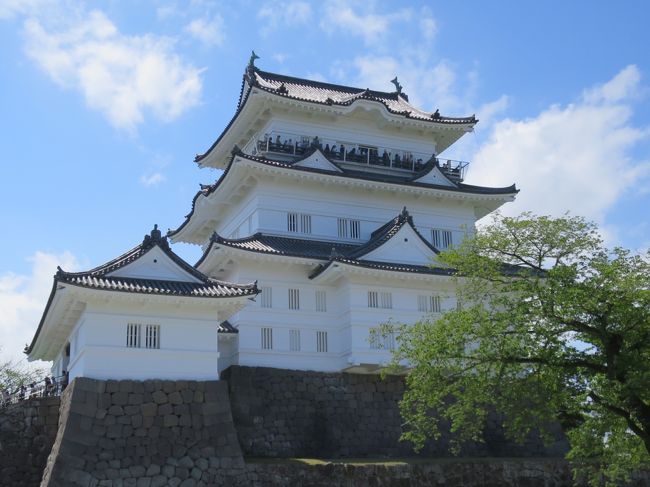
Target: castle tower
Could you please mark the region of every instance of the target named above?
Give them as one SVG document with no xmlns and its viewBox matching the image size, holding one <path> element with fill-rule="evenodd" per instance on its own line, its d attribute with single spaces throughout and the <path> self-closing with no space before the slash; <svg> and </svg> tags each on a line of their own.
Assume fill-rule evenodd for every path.
<svg viewBox="0 0 650 487">
<path fill-rule="evenodd" d="M 228 320 L 239 333 L 219 340 L 224 367 L 230 364 L 327 371 L 375 372 L 387 360 L 394 342 L 389 336 L 382 346 L 368 340 L 371 330 L 391 318 L 408 323 L 457 305 L 448 270 L 435 265 L 436 254 L 474 232 L 475 221 L 516 197 L 516 187 L 492 188 L 464 184 L 463 179 L 469 163 L 446 159 L 440 154 L 476 125 L 476 117 L 453 118 L 423 111 L 411 105 L 396 77 L 393 81 L 397 89 L 391 93 L 313 81 L 265 72 L 254 66 L 254 55 L 244 73 L 239 103 L 232 119 L 207 152 L 196 157 L 199 166 L 225 170 L 214 184 L 201 187 L 184 222 L 168 235 L 172 241 L 201 245 L 204 251 L 195 268 L 214 278 L 237 282 L 259 281 L 260 296 Z"/>
</svg>

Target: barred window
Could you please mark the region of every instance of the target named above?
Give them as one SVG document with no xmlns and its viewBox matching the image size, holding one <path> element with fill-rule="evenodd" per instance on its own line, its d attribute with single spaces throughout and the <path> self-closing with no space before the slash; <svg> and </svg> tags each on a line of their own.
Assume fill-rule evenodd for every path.
<svg viewBox="0 0 650 487">
<path fill-rule="evenodd" d="M 448 248 L 452 246 L 452 233 L 450 230 L 436 229 L 432 229 L 431 233 L 432 237 L 432 242 L 433 246 L 440 250 Z"/>
<path fill-rule="evenodd" d="M 261 302 L 260 304 L 262 308 L 272 308 L 272 289 L 273 288 L 265 286 L 261 287 Z"/>
<path fill-rule="evenodd" d="M 300 229 L 301 233 L 310 234 L 311 234 L 311 215 L 303 214 L 301 214 L 301 225 Z"/>
<path fill-rule="evenodd" d="M 441 312 L 441 297 L 435 295 L 431 296 L 427 296 L 419 295 L 418 298 L 418 311 L 426 313 L 437 313 Z"/>
<path fill-rule="evenodd" d="M 341 238 L 361 239 L 360 230 L 360 221 L 356 219 L 340 218 L 337 219 L 338 235 Z"/>
<path fill-rule="evenodd" d="M 272 328 L 268 327 L 262 327 L 261 330 L 261 348 L 264 349 L 269 350 L 273 348 L 273 332 Z"/>
<path fill-rule="evenodd" d="M 299 329 L 290 329 L 289 332 L 289 347 L 290 351 L 299 351 L 301 350 L 301 346 L 300 331 Z"/>
<path fill-rule="evenodd" d="M 298 214 L 296 213 L 288 213 L 287 216 L 287 230 L 290 232 L 298 232 Z"/>
<path fill-rule="evenodd" d="M 316 335 L 317 343 L 317 352 L 327 352 L 328 350 L 328 333 L 325 331 L 317 331 Z"/>
<path fill-rule="evenodd" d="M 378 308 L 379 306 L 378 292 L 376 291 L 368 291 L 368 307 L 371 308 Z"/>
<path fill-rule="evenodd" d="M 311 215 L 307 214 L 301 214 L 292 212 L 287 214 L 287 231 L 294 233 L 298 233 L 311 234 Z"/>
<path fill-rule="evenodd" d="M 300 309 L 299 289 L 293 289 L 293 288 L 288 290 L 289 308 L 289 309 L 296 310 Z"/>
<path fill-rule="evenodd" d="M 160 349 L 160 325 L 153 325 L 149 324 L 151 325 L 146 325 L 145 330 L 145 348 L 154 349 Z"/>
<path fill-rule="evenodd" d="M 140 335 L 141 325 L 134 323 L 127 323 L 127 329 L 126 346 L 130 348 L 140 348 Z"/>
<path fill-rule="evenodd" d="M 377 308 L 392 309 L 392 293 L 388 292 L 368 291 L 368 307 L 373 308 Z"/>
<path fill-rule="evenodd" d="M 316 301 L 316 311 L 321 312 L 326 312 L 327 310 L 326 295 L 326 291 L 316 291 L 315 295 Z"/>
</svg>

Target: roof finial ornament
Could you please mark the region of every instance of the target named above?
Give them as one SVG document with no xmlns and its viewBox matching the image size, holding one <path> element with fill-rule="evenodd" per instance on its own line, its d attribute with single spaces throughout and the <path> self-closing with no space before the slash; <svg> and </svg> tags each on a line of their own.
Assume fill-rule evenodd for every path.
<svg viewBox="0 0 650 487">
<path fill-rule="evenodd" d="M 402 85 L 399 83 L 397 75 L 391 82 L 392 83 L 395 85 L 396 91 L 398 95 L 402 94 Z"/>
<path fill-rule="evenodd" d="M 158 229 L 158 225 L 154 223 L 154 227 L 150 234 L 152 239 L 155 240 L 157 240 L 161 239 L 162 235 L 160 230 Z"/>
<path fill-rule="evenodd" d="M 255 64 L 255 60 L 261 58 L 254 52 L 256 51 L 252 50 L 247 69 L 250 71 L 252 71 L 256 68 Z"/>
</svg>

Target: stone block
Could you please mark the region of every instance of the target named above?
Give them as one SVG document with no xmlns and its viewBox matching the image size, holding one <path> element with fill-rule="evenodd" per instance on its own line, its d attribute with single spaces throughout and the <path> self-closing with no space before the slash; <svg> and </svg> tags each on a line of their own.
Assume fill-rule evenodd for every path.
<svg viewBox="0 0 650 487">
<path fill-rule="evenodd" d="M 141 465 L 135 465 L 128 468 L 131 476 L 135 478 L 139 478 L 144 476 L 146 472 L 146 469 Z"/>
<path fill-rule="evenodd" d="M 164 416 L 163 421 L 163 427 L 167 428 L 171 427 L 178 426 L 179 422 L 179 420 L 178 416 L 169 414 L 171 415 L 168 415 Z"/>
<path fill-rule="evenodd" d="M 152 402 L 153 403 L 145 403 L 141 405 L 140 409 L 143 417 L 152 417 L 156 415 L 158 410 L 158 406 L 157 404 Z"/>
<path fill-rule="evenodd" d="M 116 404 L 111 406 L 108 410 L 108 414 L 110 414 L 116 416 L 120 416 L 124 414 L 124 410 L 122 406 Z"/>
<path fill-rule="evenodd" d="M 166 393 L 160 390 L 155 390 L 152 394 L 153 401 L 157 404 L 164 404 L 168 402 L 168 398 Z"/>
<path fill-rule="evenodd" d="M 171 392 L 168 396 L 168 400 L 172 405 L 176 405 L 184 403 L 183 402 L 183 398 L 180 392 L 178 391 L 173 391 L 175 392 Z"/>
<path fill-rule="evenodd" d="M 152 479 L 151 478 L 143 477 L 142 478 L 138 478 L 137 483 L 137 487 L 151 487 L 151 483 Z"/>
<path fill-rule="evenodd" d="M 159 406 L 158 407 L 158 415 L 163 416 L 168 415 L 173 413 L 173 407 L 171 404 L 167 403 Z"/>
<path fill-rule="evenodd" d="M 122 427 L 124 427 L 120 424 L 112 424 L 107 427 L 107 431 L 106 434 L 107 438 L 120 438 L 122 435 Z"/>
<path fill-rule="evenodd" d="M 130 393 L 129 395 L 129 399 L 128 401 L 130 405 L 139 405 L 143 403 L 143 394 L 141 393 Z"/>
<path fill-rule="evenodd" d="M 167 477 L 162 475 L 157 475 L 152 478 L 151 485 L 150 487 L 165 487 L 167 484 Z"/>
<path fill-rule="evenodd" d="M 84 377 L 78 377 L 74 379 L 74 388 L 77 390 L 81 390 L 86 391 L 92 393 L 101 394 L 105 392 L 106 381 L 92 379 Z"/>
<path fill-rule="evenodd" d="M 122 406 L 126 405 L 128 402 L 128 393 L 123 391 L 120 391 L 112 393 L 112 400 L 113 404 L 117 405 Z"/>
</svg>

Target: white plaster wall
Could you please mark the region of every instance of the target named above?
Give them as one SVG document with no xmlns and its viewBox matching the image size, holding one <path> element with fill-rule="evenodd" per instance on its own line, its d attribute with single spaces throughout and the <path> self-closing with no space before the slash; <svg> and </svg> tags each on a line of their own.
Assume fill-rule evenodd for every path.
<svg viewBox="0 0 650 487">
<path fill-rule="evenodd" d="M 215 228 L 220 235 L 242 238 L 257 232 L 295 237 L 356 243 L 367 241 L 375 230 L 398 215 L 406 205 L 415 225 L 425 238 L 431 239 L 431 228 L 451 230 L 453 243 L 458 244 L 467 232 L 473 232 L 475 222 L 474 207 L 456 200 L 447 200 L 381 191 L 372 192 L 356 188 L 335 187 L 309 182 L 299 184 L 278 180 L 269 181 L 263 180 L 256 188 L 256 198 L 232 206 L 228 223 Z M 287 212 L 311 214 L 311 234 L 304 234 L 287 231 Z M 343 239 L 338 237 L 337 218 L 360 219 L 361 239 Z"/>
<path fill-rule="evenodd" d="M 174 262 L 158 247 L 154 246 L 144 255 L 139 258 L 135 261 L 121 268 L 114 272 L 108 274 L 109 276 L 130 277 L 137 278 L 196 282 L 200 282 L 197 278 L 182 269 Z"/>
<path fill-rule="evenodd" d="M 356 363 L 384 364 L 391 357 L 388 351 L 371 349 L 368 338 L 371 329 L 391 319 L 403 323 L 413 323 L 422 318 L 423 313 L 418 310 L 418 296 L 437 294 L 443 296 L 443 309 L 454 308 L 456 300 L 448 278 L 435 281 L 404 280 L 388 274 L 379 281 L 375 276 L 362 276 L 340 279 L 328 286 L 316 283 L 307 277 L 313 266 L 255 262 L 240 259 L 236 272 L 230 275 L 244 281 L 257 278 L 259 287 L 272 287 L 272 308 L 261 308 L 261 297 L 228 320 L 239 327 L 239 352 L 238 361 L 239 365 L 277 367 L 291 369 L 333 371 L 341 370 Z M 392 293 L 392 309 L 368 308 L 368 290 Z M 261 347 L 261 327 L 273 328 L 273 349 L 264 351 Z M 300 288 L 300 310 L 288 310 L 288 288 Z M 315 290 L 324 290 L 327 294 L 327 312 L 315 312 Z M 299 352 L 289 350 L 289 333 L 290 329 L 299 329 L 301 334 L 301 348 Z M 316 334 L 318 330 L 328 331 L 328 349 L 326 353 L 316 351 Z"/>
<path fill-rule="evenodd" d="M 171 306 L 145 299 L 135 303 L 115 302 L 111 303 L 103 302 L 89 305 L 82 316 L 78 330 L 72 335 L 77 344 L 69 365 L 70 380 L 80 376 L 102 379 L 116 379 L 125 378 L 138 380 L 153 379 L 193 379 L 214 380 L 218 377 L 217 316 L 216 310 L 203 307 L 186 305 Z M 160 349 L 144 349 L 144 334 L 146 324 L 160 325 Z M 130 348 L 126 346 L 128 323 L 142 323 L 142 348 Z"/>
</svg>

